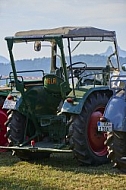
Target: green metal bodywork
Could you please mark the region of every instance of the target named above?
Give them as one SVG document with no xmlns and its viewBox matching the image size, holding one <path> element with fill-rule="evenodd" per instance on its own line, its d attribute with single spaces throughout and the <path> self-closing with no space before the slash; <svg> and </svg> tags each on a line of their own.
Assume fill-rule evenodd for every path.
<svg viewBox="0 0 126 190">
<path fill-rule="evenodd" d="M 12 90 L 12 89 L 9 85 L 9 78 L 2 78 L 1 76 L 0 81 L 0 97 L 7 97 L 8 95 Z"/>
<path fill-rule="evenodd" d="M 76 114 L 80 114 L 82 110 L 82 108 L 84 104 L 89 96 L 90 95 L 95 92 L 101 92 L 99 91 L 104 92 L 102 91 L 106 92 L 105 91 L 107 92 L 109 90 L 107 86 L 105 87 L 98 86 L 94 88 L 94 86 L 85 86 L 85 87 L 77 89 L 75 89 L 76 98 L 73 97 L 73 103 L 66 102 L 68 101 L 66 99 L 65 101 L 62 108 L 62 112 L 67 113 Z M 69 97 L 72 97 L 72 91 L 69 95 Z"/>
<path fill-rule="evenodd" d="M 11 89 L 10 88 L 6 88 L 0 87 L 0 96 L 2 96 L 7 97 L 10 92 Z"/>
</svg>

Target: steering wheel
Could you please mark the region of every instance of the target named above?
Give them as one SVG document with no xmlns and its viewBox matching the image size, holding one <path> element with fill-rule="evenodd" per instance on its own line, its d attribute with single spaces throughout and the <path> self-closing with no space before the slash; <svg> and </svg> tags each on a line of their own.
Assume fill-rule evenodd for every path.
<svg viewBox="0 0 126 190">
<path fill-rule="evenodd" d="M 83 73 L 85 70 L 87 66 L 88 65 L 84 62 L 77 62 L 73 63 L 66 68 L 70 71 L 72 68 L 74 76 L 75 77 L 79 78 L 78 77 L 82 74 L 83 74 Z"/>
</svg>

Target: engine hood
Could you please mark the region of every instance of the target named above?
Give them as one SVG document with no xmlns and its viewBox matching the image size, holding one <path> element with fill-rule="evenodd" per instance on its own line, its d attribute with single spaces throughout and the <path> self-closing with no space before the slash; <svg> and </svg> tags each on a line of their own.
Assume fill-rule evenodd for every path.
<svg viewBox="0 0 126 190">
<path fill-rule="evenodd" d="M 124 92 L 122 92 L 116 96 L 113 96 L 110 100 L 107 105 L 104 113 L 104 117 L 106 117 L 109 121 L 113 123 L 114 130 L 121 131 L 126 131 L 126 101 L 124 97 Z"/>
</svg>

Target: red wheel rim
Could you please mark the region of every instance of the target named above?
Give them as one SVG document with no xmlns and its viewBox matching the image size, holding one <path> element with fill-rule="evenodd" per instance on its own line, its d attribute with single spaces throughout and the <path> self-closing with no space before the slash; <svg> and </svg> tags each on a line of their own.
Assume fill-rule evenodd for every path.
<svg viewBox="0 0 126 190">
<path fill-rule="evenodd" d="M 7 129 L 5 125 L 3 124 L 6 122 L 7 118 L 6 110 L 1 110 L 0 108 L 0 146 L 7 146 L 8 145 L 8 141 L 6 137 L 5 136 L 5 135 L 7 131 Z M 0 152 L 6 151 L 4 149 L 0 149 Z"/>
<path fill-rule="evenodd" d="M 107 154 L 107 148 L 104 144 L 104 142 L 106 139 L 105 133 L 103 132 L 98 132 L 97 127 L 97 123 L 99 120 L 99 118 L 104 114 L 102 114 L 103 112 L 101 110 L 99 111 L 99 110 L 92 113 L 88 127 L 88 138 L 90 146 L 92 150 L 95 154 L 99 156 L 103 156 Z"/>
</svg>

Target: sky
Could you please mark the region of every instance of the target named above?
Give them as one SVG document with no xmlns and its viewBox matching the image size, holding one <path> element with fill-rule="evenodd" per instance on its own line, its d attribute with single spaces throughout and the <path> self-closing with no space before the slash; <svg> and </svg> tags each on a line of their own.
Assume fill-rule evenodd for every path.
<svg viewBox="0 0 126 190">
<path fill-rule="evenodd" d="M 0 56 L 3 56 L 9 59 L 6 41 L 3 39 L 7 36 L 12 36 L 18 31 L 24 30 L 39 29 L 45 29 L 58 27 L 65 26 L 91 26 L 103 29 L 112 30 L 116 31 L 117 38 L 118 44 L 121 48 L 121 49 L 126 50 L 126 0 L 68 0 L 0 0 Z"/>
</svg>

